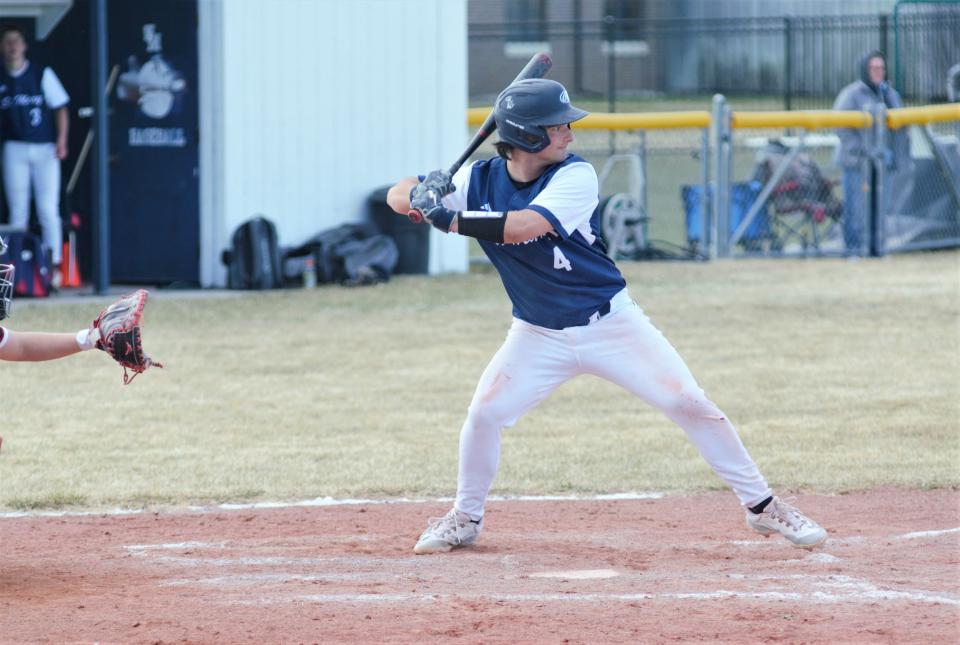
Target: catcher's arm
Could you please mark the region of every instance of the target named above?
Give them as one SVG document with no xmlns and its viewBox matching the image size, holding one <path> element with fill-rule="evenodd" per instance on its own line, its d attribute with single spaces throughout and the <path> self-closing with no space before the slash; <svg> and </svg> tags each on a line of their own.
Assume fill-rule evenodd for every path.
<svg viewBox="0 0 960 645">
<path fill-rule="evenodd" d="M 4 328 L 1 333 L 3 337 L 0 343 L 0 360 L 33 362 L 46 361 L 62 358 L 94 347 L 99 334 L 96 330 L 92 330 L 93 337 L 91 341 L 91 330 L 85 329 L 74 334 L 66 333 L 14 332 Z"/>
</svg>

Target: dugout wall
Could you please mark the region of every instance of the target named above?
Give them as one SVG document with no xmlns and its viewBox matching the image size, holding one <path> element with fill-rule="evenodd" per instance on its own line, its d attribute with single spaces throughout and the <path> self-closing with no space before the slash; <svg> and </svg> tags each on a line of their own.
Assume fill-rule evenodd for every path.
<svg viewBox="0 0 960 645">
<path fill-rule="evenodd" d="M 448 165 L 461 151 L 468 136 L 461 116 L 466 108 L 466 0 L 189 0 L 104 0 L 108 52 L 104 77 L 112 82 L 107 98 L 110 189 L 93 184 L 98 137 L 84 166 L 77 160 L 97 117 L 92 98 L 92 0 L 12 2 L 0 0 L 0 17 L 15 18 L 40 39 L 30 51 L 53 65 L 71 96 L 70 154 L 62 167 L 64 186 L 79 166 L 71 205 L 84 219 L 77 236 L 83 278 L 104 276 L 103 287 L 113 282 L 223 286 L 226 274 L 220 258 L 236 225 L 259 213 L 276 221 L 282 245 L 297 245 L 323 229 L 368 218 L 368 195 L 401 177 Z M 430 231 L 429 272 L 466 271 L 468 264 L 466 240 Z M 102 214 L 109 236 L 92 235 Z M 55 9 L 57 22 L 42 12 Z"/>
<path fill-rule="evenodd" d="M 201 151 L 201 285 L 223 285 L 224 273 L 218 257 L 235 226 L 258 212 L 277 222 L 281 244 L 297 244 L 325 228 L 366 217 L 369 192 L 403 177 L 448 165 L 467 142 L 462 113 L 466 110 L 466 0 L 315 0 L 309 3 L 292 0 L 210 0 L 199 3 Z M 431 231 L 429 272 L 466 271 L 468 267 L 466 239 Z"/>
</svg>

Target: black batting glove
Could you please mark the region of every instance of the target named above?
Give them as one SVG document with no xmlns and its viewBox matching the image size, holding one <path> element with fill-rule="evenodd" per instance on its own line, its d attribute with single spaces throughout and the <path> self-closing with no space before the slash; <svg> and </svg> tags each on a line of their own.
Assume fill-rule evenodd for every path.
<svg viewBox="0 0 960 645">
<path fill-rule="evenodd" d="M 434 170 L 429 173 L 421 183 L 430 189 L 439 193 L 441 198 L 454 192 L 456 188 L 452 182 L 452 178 L 449 172 L 442 170 Z"/>
</svg>

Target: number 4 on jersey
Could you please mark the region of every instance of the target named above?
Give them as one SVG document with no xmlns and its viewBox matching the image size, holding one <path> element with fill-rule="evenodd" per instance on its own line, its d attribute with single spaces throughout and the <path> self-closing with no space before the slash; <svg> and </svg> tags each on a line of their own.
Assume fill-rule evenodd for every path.
<svg viewBox="0 0 960 645">
<path fill-rule="evenodd" d="M 554 269 L 563 269 L 567 271 L 572 271 L 572 265 L 562 252 L 559 247 L 554 247 Z"/>
</svg>

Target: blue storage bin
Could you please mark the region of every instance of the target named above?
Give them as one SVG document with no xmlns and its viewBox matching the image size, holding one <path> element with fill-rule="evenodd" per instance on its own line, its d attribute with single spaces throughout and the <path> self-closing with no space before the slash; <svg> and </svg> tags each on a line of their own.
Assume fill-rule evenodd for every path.
<svg viewBox="0 0 960 645">
<path fill-rule="evenodd" d="M 681 189 L 681 196 L 685 212 L 688 243 L 701 243 L 705 240 L 702 229 L 703 221 L 702 215 L 703 193 L 703 185 L 683 185 Z M 740 182 L 732 184 L 731 189 L 729 228 L 728 234 L 733 234 L 756 200 L 762 187 L 759 182 Z M 757 215 L 742 237 L 741 241 L 761 240 L 770 236 L 767 208 L 766 204 Z M 712 199 L 712 186 L 708 190 L 708 199 Z"/>
</svg>

